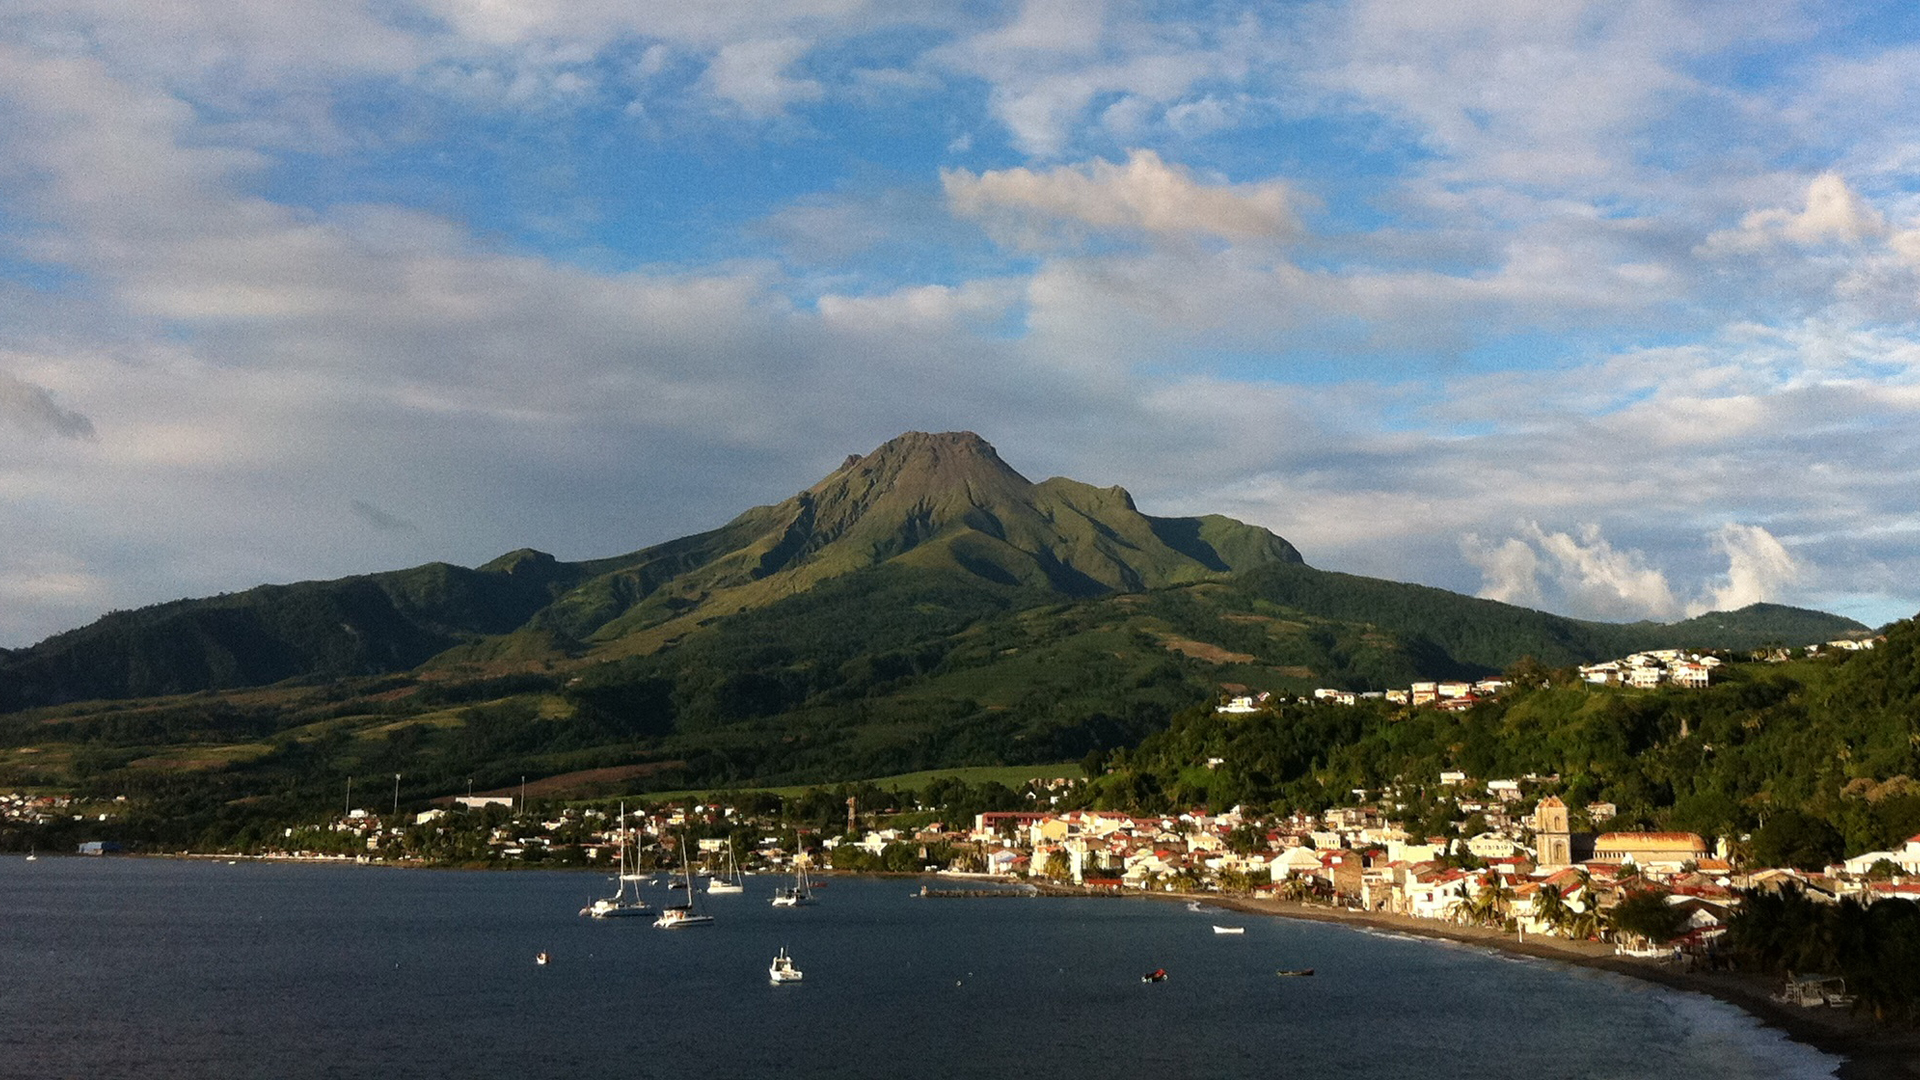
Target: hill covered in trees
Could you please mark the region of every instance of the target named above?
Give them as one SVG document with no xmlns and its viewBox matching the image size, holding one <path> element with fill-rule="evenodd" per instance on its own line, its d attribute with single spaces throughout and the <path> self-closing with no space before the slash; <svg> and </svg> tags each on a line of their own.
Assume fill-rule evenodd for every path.
<svg viewBox="0 0 1920 1080">
<path fill-rule="evenodd" d="M 1317 809 L 1352 801 L 1352 790 L 1400 790 L 1417 821 L 1423 801 L 1440 792 L 1439 773 L 1454 770 L 1482 779 L 1534 776 L 1576 808 L 1601 801 L 1618 807 L 1617 819 L 1584 823 L 1595 829 L 1650 827 L 1749 839 L 1760 864 L 1819 867 L 1838 857 L 1896 846 L 1920 831 L 1920 628 L 1905 620 L 1890 628 L 1884 644 L 1870 651 L 1829 653 L 1785 663 L 1748 662 L 1723 665 L 1724 681 L 1703 690 L 1602 688 L 1528 664 L 1516 691 L 1462 713 L 1364 704 L 1352 708 L 1288 705 L 1236 719 L 1190 709 L 1136 747 L 1089 761 L 1106 772 L 1085 797 L 1096 805 L 1154 807 L 1197 805 Z"/>
</svg>

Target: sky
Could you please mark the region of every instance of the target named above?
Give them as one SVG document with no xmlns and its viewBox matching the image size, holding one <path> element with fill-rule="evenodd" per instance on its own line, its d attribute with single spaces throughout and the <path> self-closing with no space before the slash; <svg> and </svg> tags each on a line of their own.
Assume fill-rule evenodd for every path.
<svg viewBox="0 0 1920 1080">
<path fill-rule="evenodd" d="M 1681 2 L 889 3 L 860 0 L 11 0 L 0 8 L 0 646 L 20 647 L 118 608 L 442 560 L 472 566 L 522 546 L 570 559 L 610 556 L 709 527 L 803 487 L 905 430 L 976 430 L 1023 474 L 1127 487 L 1148 514 L 1223 513 L 1279 532 L 1315 566 L 1447 588 L 1584 618 L 1669 620 L 1764 600 L 1820 608 L 1876 625 L 1920 612 L 1920 13 L 1907 3 Z"/>
</svg>

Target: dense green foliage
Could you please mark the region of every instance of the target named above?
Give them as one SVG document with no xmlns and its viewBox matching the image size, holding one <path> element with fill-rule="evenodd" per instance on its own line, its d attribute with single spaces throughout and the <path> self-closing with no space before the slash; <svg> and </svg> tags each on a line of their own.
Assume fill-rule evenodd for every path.
<svg viewBox="0 0 1920 1080">
<path fill-rule="evenodd" d="M 1849 898 L 1835 903 L 1815 901 L 1794 888 L 1747 894 L 1728 925 L 1727 943 L 1745 964 L 1763 971 L 1832 974 L 1845 978 L 1847 990 L 1858 998 L 1858 1006 L 1883 1020 L 1920 1021 L 1920 905 L 1906 899 L 1884 899 L 1866 905 Z"/>
<path fill-rule="evenodd" d="M 1289 705 L 1239 718 L 1200 709 L 1182 713 L 1168 729 L 1105 761 L 1111 771 L 1086 797 L 1114 806 L 1254 805 L 1314 809 L 1348 801 L 1352 789 L 1400 788 L 1418 819 L 1425 794 L 1445 769 L 1484 779 L 1539 775 L 1576 806 L 1602 799 L 1619 807 L 1618 827 L 1655 826 L 1732 837 L 1752 834 L 1753 855 L 1785 865 L 1821 865 L 1837 855 L 1884 849 L 1920 832 L 1920 763 L 1920 630 L 1903 621 L 1877 650 L 1777 664 L 1728 664 L 1724 682 L 1705 690 L 1638 691 L 1573 683 L 1520 691 L 1460 714 L 1365 703 L 1353 708 Z"/>
</svg>

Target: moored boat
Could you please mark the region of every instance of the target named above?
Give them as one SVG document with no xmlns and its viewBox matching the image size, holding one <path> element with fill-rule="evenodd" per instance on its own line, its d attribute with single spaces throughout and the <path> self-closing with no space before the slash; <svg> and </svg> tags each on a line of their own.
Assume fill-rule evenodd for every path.
<svg viewBox="0 0 1920 1080">
<path fill-rule="evenodd" d="M 1245 927 L 1233 927 L 1223 926 L 1215 924 L 1211 927 L 1215 934 L 1226 935 L 1240 935 L 1245 933 Z"/>
<path fill-rule="evenodd" d="M 781 907 L 789 907 L 809 904 L 813 903 L 813 891 L 807 875 L 804 863 L 797 863 L 795 885 L 778 891 L 771 901 L 772 906 Z"/>
<path fill-rule="evenodd" d="M 709 894 L 738 894 L 744 892 L 744 884 L 735 859 L 731 839 L 727 846 L 727 873 L 723 876 L 716 874 L 710 881 L 706 889 Z"/>
<path fill-rule="evenodd" d="M 639 887 L 638 862 L 637 837 L 633 838 L 634 849 L 631 868 L 628 861 L 629 838 L 623 803 L 621 807 L 620 830 L 617 839 L 619 870 L 616 876 L 616 891 L 613 896 L 594 900 L 579 913 L 597 919 L 641 916 L 654 914 L 641 896 Z"/>
<path fill-rule="evenodd" d="M 776 984 L 802 981 L 803 973 L 793 965 L 792 960 L 783 946 L 771 963 L 768 971 L 771 984 Z"/>
<path fill-rule="evenodd" d="M 711 925 L 715 922 L 712 916 L 696 912 L 693 906 L 698 892 L 689 886 L 686 905 L 664 908 L 652 926 L 661 929 L 675 929 Z M 683 835 L 681 842 L 683 873 L 688 881 L 693 880 L 688 860 L 686 839 Z"/>
</svg>

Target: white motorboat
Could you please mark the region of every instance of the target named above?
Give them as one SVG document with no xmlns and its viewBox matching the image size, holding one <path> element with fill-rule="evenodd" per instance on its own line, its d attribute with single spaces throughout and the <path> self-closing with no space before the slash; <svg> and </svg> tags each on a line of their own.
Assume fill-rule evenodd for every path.
<svg viewBox="0 0 1920 1080">
<path fill-rule="evenodd" d="M 802 981 L 803 973 L 795 967 L 785 948 L 783 946 L 772 962 L 768 970 L 770 983 L 777 984 Z"/>
<path fill-rule="evenodd" d="M 1215 924 L 1211 927 L 1215 934 L 1226 935 L 1240 935 L 1245 933 L 1245 927 L 1233 927 L 1223 926 Z"/>
</svg>

